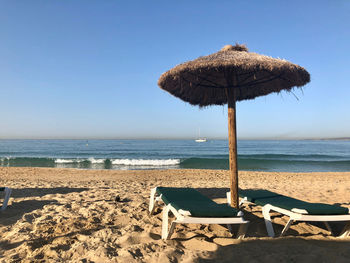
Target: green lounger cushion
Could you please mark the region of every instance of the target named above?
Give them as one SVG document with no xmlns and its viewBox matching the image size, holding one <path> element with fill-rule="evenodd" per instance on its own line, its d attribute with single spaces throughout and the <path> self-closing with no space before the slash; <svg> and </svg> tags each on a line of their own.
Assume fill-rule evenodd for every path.
<svg viewBox="0 0 350 263">
<path fill-rule="evenodd" d="M 199 192 L 194 189 L 190 188 L 184 188 L 162 187 L 157 187 L 157 194 L 162 195 L 162 199 L 166 205 L 170 203 L 177 210 L 181 209 L 190 212 L 192 217 L 236 217 L 238 212 L 239 211 L 231 207 L 226 204 L 218 204 L 209 198 L 203 195 Z"/>
<path fill-rule="evenodd" d="M 249 202 L 253 202 L 253 203 L 258 199 L 265 198 L 269 198 L 281 196 L 281 195 L 267 190 L 263 190 L 259 189 L 255 190 L 256 189 L 251 189 L 241 190 L 240 188 L 239 192 L 239 196 L 243 198 L 244 197 L 246 197 Z"/>
<path fill-rule="evenodd" d="M 292 209 L 298 209 L 307 211 L 309 215 L 341 215 L 348 214 L 349 212 L 348 208 L 332 205 L 320 203 L 311 203 L 303 201 L 282 195 L 278 194 L 265 190 L 240 190 L 239 195 L 247 197 L 248 201 L 253 202 L 258 205 L 263 206 L 268 204 L 288 210 L 292 211 Z"/>
</svg>

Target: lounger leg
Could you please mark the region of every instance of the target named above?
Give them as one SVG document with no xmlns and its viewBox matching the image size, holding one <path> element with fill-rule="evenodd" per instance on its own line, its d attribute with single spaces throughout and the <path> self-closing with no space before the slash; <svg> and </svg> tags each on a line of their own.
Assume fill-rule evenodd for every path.
<svg viewBox="0 0 350 263">
<path fill-rule="evenodd" d="M 230 195 L 231 197 L 230 192 L 226 192 L 227 204 L 230 205 L 231 205 L 231 201 L 230 203 L 231 198 Z"/>
<path fill-rule="evenodd" d="M 244 238 L 247 231 L 248 225 L 248 223 L 243 223 L 245 224 L 241 224 L 239 227 L 238 234 L 237 232 L 237 237 L 238 239 L 242 239 Z"/>
<path fill-rule="evenodd" d="M 233 232 L 233 228 L 231 224 L 227 224 L 226 227 L 227 225 L 228 230 L 232 235 Z"/>
<path fill-rule="evenodd" d="M 328 222 L 325 221 L 324 224 L 326 226 L 327 230 L 331 232 L 332 236 L 333 234 L 333 232 Z"/>
<path fill-rule="evenodd" d="M 149 211 L 151 215 L 153 214 L 155 207 L 155 200 L 156 188 L 152 188 L 151 191 L 150 200 L 149 207 Z"/>
<path fill-rule="evenodd" d="M 350 222 L 348 222 L 345 226 L 340 235 L 338 236 L 342 238 L 350 236 Z"/>
<path fill-rule="evenodd" d="M 270 210 L 271 210 L 269 206 L 264 206 L 262 207 L 262 211 L 264 218 L 266 227 L 268 235 L 268 236 L 272 237 L 276 236 L 275 235 L 272 224 L 270 214 Z"/>
<path fill-rule="evenodd" d="M 162 239 L 167 239 L 168 235 L 168 217 L 170 210 L 168 206 L 167 206 L 163 209 L 162 230 Z"/>
<path fill-rule="evenodd" d="M 175 229 L 176 223 L 174 220 L 171 224 L 170 228 L 168 232 L 167 237 L 166 239 L 170 239 Z"/>
<path fill-rule="evenodd" d="M 1 208 L 2 211 L 6 209 L 8 204 L 9 199 L 11 195 L 12 189 L 7 187 L 5 187 L 4 194 L 5 194 L 3 204 Z"/>
<path fill-rule="evenodd" d="M 280 235 L 282 237 L 290 227 L 294 221 L 295 220 L 289 219 L 287 223 L 283 229 Z"/>
</svg>

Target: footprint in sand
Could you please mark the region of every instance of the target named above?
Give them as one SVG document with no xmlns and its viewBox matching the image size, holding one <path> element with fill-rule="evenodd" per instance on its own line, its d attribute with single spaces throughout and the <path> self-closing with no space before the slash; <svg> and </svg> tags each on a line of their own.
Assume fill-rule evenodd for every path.
<svg viewBox="0 0 350 263">
<path fill-rule="evenodd" d="M 137 234 L 133 233 L 129 234 L 124 234 L 122 237 L 118 238 L 118 245 L 121 247 L 129 247 L 135 245 L 141 244 L 150 243 L 160 240 L 158 237 L 159 236 L 152 233 L 147 233 L 143 232 L 142 234 Z"/>
</svg>

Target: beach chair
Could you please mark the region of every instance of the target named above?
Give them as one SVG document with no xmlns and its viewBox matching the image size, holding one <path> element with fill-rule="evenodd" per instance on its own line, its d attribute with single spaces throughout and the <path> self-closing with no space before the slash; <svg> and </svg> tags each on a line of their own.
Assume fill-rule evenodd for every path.
<svg viewBox="0 0 350 263">
<path fill-rule="evenodd" d="M 190 188 L 155 187 L 151 191 L 149 210 L 150 214 L 153 214 L 155 207 L 159 202 L 163 202 L 165 206 L 163 210 L 162 229 L 162 239 L 170 239 L 176 224 L 188 224 L 192 223 L 197 224 L 225 224 L 229 225 L 236 224 L 240 225 L 237 236 L 239 238 L 244 238 L 249 221 L 245 221 L 243 218 L 243 213 L 225 204 L 218 204 L 194 189 Z M 168 218 L 170 212 L 174 214 L 176 218 L 171 224 L 169 232 L 168 229 Z"/>
<path fill-rule="evenodd" d="M 7 207 L 8 202 L 12 191 L 12 189 L 7 187 L 0 187 L 0 191 L 3 192 L 4 192 L 4 200 L 2 206 L 0 210 L 2 211 L 6 209 Z"/>
<path fill-rule="evenodd" d="M 346 221 L 347 223 L 339 237 L 345 237 L 350 235 L 350 216 L 348 208 L 332 205 L 320 203 L 310 203 L 265 190 L 258 190 L 249 189 L 245 190 L 239 190 L 239 196 L 242 198 L 239 204 L 240 208 L 244 203 L 253 203 L 262 207 L 262 212 L 265 222 L 267 232 L 270 237 L 274 237 L 275 235 L 271 220 L 270 211 L 274 211 L 290 217 L 288 221 L 280 235 L 282 237 L 293 223 L 299 221 L 306 221 L 323 222 L 328 230 L 333 234 L 332 230 L 328 222 L 335 221 Z M 230 202 L 230 192 L 227 192 L 227 201 Z"/>
</svg>

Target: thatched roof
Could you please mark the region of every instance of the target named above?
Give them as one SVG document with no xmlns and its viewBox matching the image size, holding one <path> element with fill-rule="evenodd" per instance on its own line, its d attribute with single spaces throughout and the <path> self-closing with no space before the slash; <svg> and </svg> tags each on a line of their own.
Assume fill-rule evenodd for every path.
<svg viewBox="0 0 350 263">
<path fill-rule="evenodd" d="M 290 91 L 293 87 L 301 87 L 310 81 L 310 75 L 305 69 L 299 66 L 282 59 L 278 59 L 250 52 L 244 45 L 238 45 L 234 46 L 228 45 L 216 53 L 207 56 L 203 56 L 196 59 L 179 65 L 162 74 L 158 82 L 159 87 L 179 98 L 194 105 L 204 106 L 211 105 L 222 105 L 227 103 L 227 92 L 226 88 L 234 89 L 234 93 L 237 101 L 252 99 L 274 92 L 279 92 L 282 90 Z"/>
</svg>

